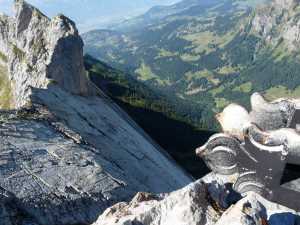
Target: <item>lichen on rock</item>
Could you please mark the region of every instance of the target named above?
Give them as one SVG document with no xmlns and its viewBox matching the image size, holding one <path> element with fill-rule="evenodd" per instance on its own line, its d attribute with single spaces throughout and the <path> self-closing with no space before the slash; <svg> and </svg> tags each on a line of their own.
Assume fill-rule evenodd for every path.
<svg viewBox="0 0 300 225">
<path fill-rule="evenodd" d="M 10 81 L 8 79 L 8 74 L 6 66 L 0 64 L 0 109 L 10 109 L 14 108 L 14 102 L 12 92 L 12 85 Z"/>
</svg>

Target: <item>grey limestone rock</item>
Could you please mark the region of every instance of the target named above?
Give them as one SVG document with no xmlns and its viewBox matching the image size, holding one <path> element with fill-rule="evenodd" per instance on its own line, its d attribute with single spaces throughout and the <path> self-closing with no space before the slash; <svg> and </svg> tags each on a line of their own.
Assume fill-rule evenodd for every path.
<svg viewBox="0 0 300 225">
<path fill-rule="evenodd" d="M 15 0 L 15 17 L 0 16 L 0 39 L 1 65 L 8 68 L 8 79 L 13 88 L 13 96 L 16 110 L 0 111 L 0 225 L 65 225 L 92 224 L 107 207 L 120 201 L 127 201 L 138 192 L 149 192 L 158 193 L 174 191 L 190 183 L 193 179 L 182 170 L 133 120 L 105 95 L 91 84 L 85 73 L 83 65 L 82 41 L 73 22 L 61 14 L 50 20 L 37 9 L 22 0 Z"/>
<path fill-rule="evenodd" d="M 158 193 L 171 191 L 187 185 L 191 180 L 188 176 L 116 112 L 103 100 L 97 98 L 89 99 L 77 96 L 72 96 L 66 92 L 61 96 L 57 89 L 52 100 L 62 116 L 58 117 L 46 108 L 37 104 L 30 108 L 15 112 L 0 112 L 0 188 L 6 192 L 17 202 L 19 211 L 31 218 L 37 223 L 42 225 L 71 224 L 86 224 L 91 223 L 108 207 L 117 202 L 130 199 L 134 194 L 140 191 Z M 73 102 L 76 108 L 72 108 L 66 100 Z M 76 126 L 68 126 L 68 122 L 76 123 Z M 11 224 L 23 224 L 12 220 Z M 11 214 L 17 213 L 12 209 Z M 58 96 L 65 97 L 60 100 Z"/>
<path fill-rule="evenodd" d="M 183 188 L 183 189 L 176 191 L 166 195 L 154 196 L 140 192 L 131 202 L 127 203 L 126 202 L 120 203 L 108 209 L 99 217 L 97 222 L 93 225 L 132 225 L 136 224 L 143 225 L 210 225 L 215 224 L 220 215 L 213 207 L 208 200 L 209 193 L 208 193 L 206 185 L 200 180 Z"/>
<path fill-rule="evenodd" d="M 59 15 L 51 19 L 42 14 L 39 10 L 22 0 L 15 0 L 15 17 L 0 16 L 0 54 L 5 56 L 9 77 L 13 86 L 15 107 L 20 107 L 28 103 L 31 94 L 30 87 L 41 88 L 46 88 L 51 83 L 56 83 L 62 88 L 70 93 L 84 95 L 94 95 L 94 90 L 89 84 L 86 72 L 85 73 L 83 62 L 83 41 L 79 35 L 74 22 L 62 15 Z"/>
<path fill-rule="evenodd" d="M 284 46 L 286 50 L 292 52 L 297 51 L 300 41 L 299 37 L 300 31 L 299 27 L 300 21 L 297 17 L 297 8 L 300 4 L 299 0 L 273 0 L 269 2 L 264 6 L 259 9 L 257 9 L 254 17 L 252 21 L 252 28 L 255 33 L 262 38 L 263 41 L 274 46 L 279 45 Z"/>
<path fill-rule="evenodd" d="M 300 223 L 299 217 L 299 213 L 280 205 L 270 202 L 262 197 L 254 193 L 250 193 L 250 194 L 228 209 L 222 216 L 216 225 L 277 225 L 281 224 L 288 225 L 294 225 Z"/>
<path fill-rule="evenodd" d="M 248 194 L 244 199 L 240 196 L 234 199 L 230 196 L 232 189 L 226 185 L 232 178 L 231 176 L 226 176 L 212 173 L 201 179 L 187 186 L 180 190 L 167 194 L 155 195 L 147 193 L 140 193 L 130 202 L 121 202 L 106 210 L 93 225 L 187 225 L 208 225 L 212 224 L 219 225 L 291 225 L 298 225 L 300 221 L 299 213 L 278 204 L 269 201 L 257 194 L 252 192 Z M 228 204 L 225 208 L 223 203 Z"/>
</svg>

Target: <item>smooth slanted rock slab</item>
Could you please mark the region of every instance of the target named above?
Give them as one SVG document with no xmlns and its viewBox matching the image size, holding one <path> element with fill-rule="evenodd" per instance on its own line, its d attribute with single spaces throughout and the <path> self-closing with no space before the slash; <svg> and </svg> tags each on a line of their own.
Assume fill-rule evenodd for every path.
<svg viewBox="0 0 300 225">
<path fill-rule="evenodd" d="M 46 90 L 33 90 L 32 101 L 46 106 L 53 114 L 67 125 L 67 127 L 81 135 L 84 141 L 95 147 L 99 154 L 115 163 L 121 170 L 125 171 L 126 177 L 134 178 L 127 182 L 129 186 L 149 187 L 139 191 L 165 192 L 161 190 L 172 191 L 174 187 L 182 187 L 193 180 L 187 175 L 183 171 L 176 163 L 143 132 L 117 105 L 110 100 L 97 97 L 89 97 L 89 98 L 72 95 L 55 86 L 51 86 Z"/>
<path fill-rule="evenodd" d="M 129 200 L 136 193 L 140 191 L 159 193 L 172 191 L 188 184 L 191 180 L 184 172 L 171 162 L 104 102 L 100 100 L 88 101 L 89 105 L 82 102 L 83 98 L 77 102 L 79 108 L 85 108 L 81 115 L 79 111 L 70 110 L 68 103 L 60 106 L 61 111 L 65 110 L 72 113 L 65 115 L 82 129 L 83 137 L 67 126 L 45 108 L 38 107 L 34 109 L 20 111 L 16 114 L 12 112 L 0 112 L 0 186 L 1 190 L 0 195 L 6 200 L 3 204 L 5 208 L 10 209 L 9 213 L 13 215 L 22 212 L 24 219 L 30 218 L 37 223 L 43 225 L 86 224 L 94 222 L 97 218 L 106 208 L 119 201 Z M 100 111 L 91 114 L 93 102 Z M 18 211 L 8 206 L 13 202 L 17 202 Z M 93 126 L 88 122 L 92 118 L 96 118 Z M 98 140 L 90 145 L 86 140 Z M 11 224 L 16 223 L 16 217 L 12 217 Z"/>
</svg>

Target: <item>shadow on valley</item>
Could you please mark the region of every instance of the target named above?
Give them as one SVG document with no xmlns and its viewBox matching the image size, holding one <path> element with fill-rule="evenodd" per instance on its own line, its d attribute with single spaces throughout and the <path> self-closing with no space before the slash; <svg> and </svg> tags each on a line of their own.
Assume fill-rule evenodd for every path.
<svg viewBox="0 0 300 225">
<path fill-rule="evenodd" d="M 132 119 L 156 142 L 168 152 L 185 170 L 196 178 L 199 178 L 207 174 L 209 171 L 205 164 L 201 159 L 196 157 L 195 152 L 196 148 L 204 144 L 213 133 L 213 132 L 198 128 L 194 126 L 178 112 L 166 97 L 135 79 L 131 75 L 115 69 L 89 56 L 85 56 L 85 66 L 89 74 L 91 81 L 106 94 L 112 98 L 123 110 L 127 112 Z"/>
<path fill-rule="evenodd" d="M 135 121 L 138 124 L 143 128 L 148 135 L 149 135 L 161 146 L 185 169 L 196 178 L 199 178 L 207 174 L 209 171 L 203 161 L 195 155 L 195 149 L 200 146 L 204 144 L 213 133 L 209 131 L 199 130 L 192 126 L 184 122 L 169 118 L 161 113 L 157 112 L 147 109 L 135 107 L 127 103 L 125 103 L 115 98 L 116 103 L 128 113 Z"/>
<path fill-rule="evenodd" d="M 127 112 L 132 119 L 156 142 L 172 156 L 178 164 L 182 166 L 185 170 L 196 178 L 199 178 L 207 174 L 209 170 L 201 159 L 196 157 L 195 153 L 195 149 L 205 143 L 214 132 L 204 129 L 200 129 L 197 127 L 181 113 L 178 112 L 178 107 L 181 107 L 181 102 L 177 102 L 177 109 L 171 103 L 167 97 L 137 80 L 129 74 L 123 72 L 115 69 L 89 56 L 85 56 L 85 66 L 93 83 L 114 100 L 123 110 Z M 282 183 L 286 183 L 299 177 L 300 166 L 287 165 L 282 179 Z M 214 121 L 209 122 L 213 123 Z"/>
</svg>

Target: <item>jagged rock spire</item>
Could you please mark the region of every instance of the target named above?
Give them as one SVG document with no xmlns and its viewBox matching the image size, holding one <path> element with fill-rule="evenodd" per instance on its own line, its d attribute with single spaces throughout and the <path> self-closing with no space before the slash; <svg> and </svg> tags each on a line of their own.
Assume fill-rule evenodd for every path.
<svg viewBox="0 0 300 225">
<path fill-rule="evenodd" d="M 7 58 L 7 65 L 9 72 L 9 78 L 14 86 L 15 107 L 19 108 L 29 101 L 31 94 L 31 87 L 44 89 L 48 87 L 50 83 L 58 85 L 63 89 L 73 94 L 84 95 L 92 95 L 94 92 L 90 86 L 84 67 L 83 58 L 83 42 L 73 21 L 62 15 L 58 15 L 52 19 L 48 18 L 37 9 L 23 0 L 15 0 L 15 16 L 4 23 L 0 23 L 0 30 L 3 33 L 0 37 L 0 50 L 5 51 Z"/>
</svg>

